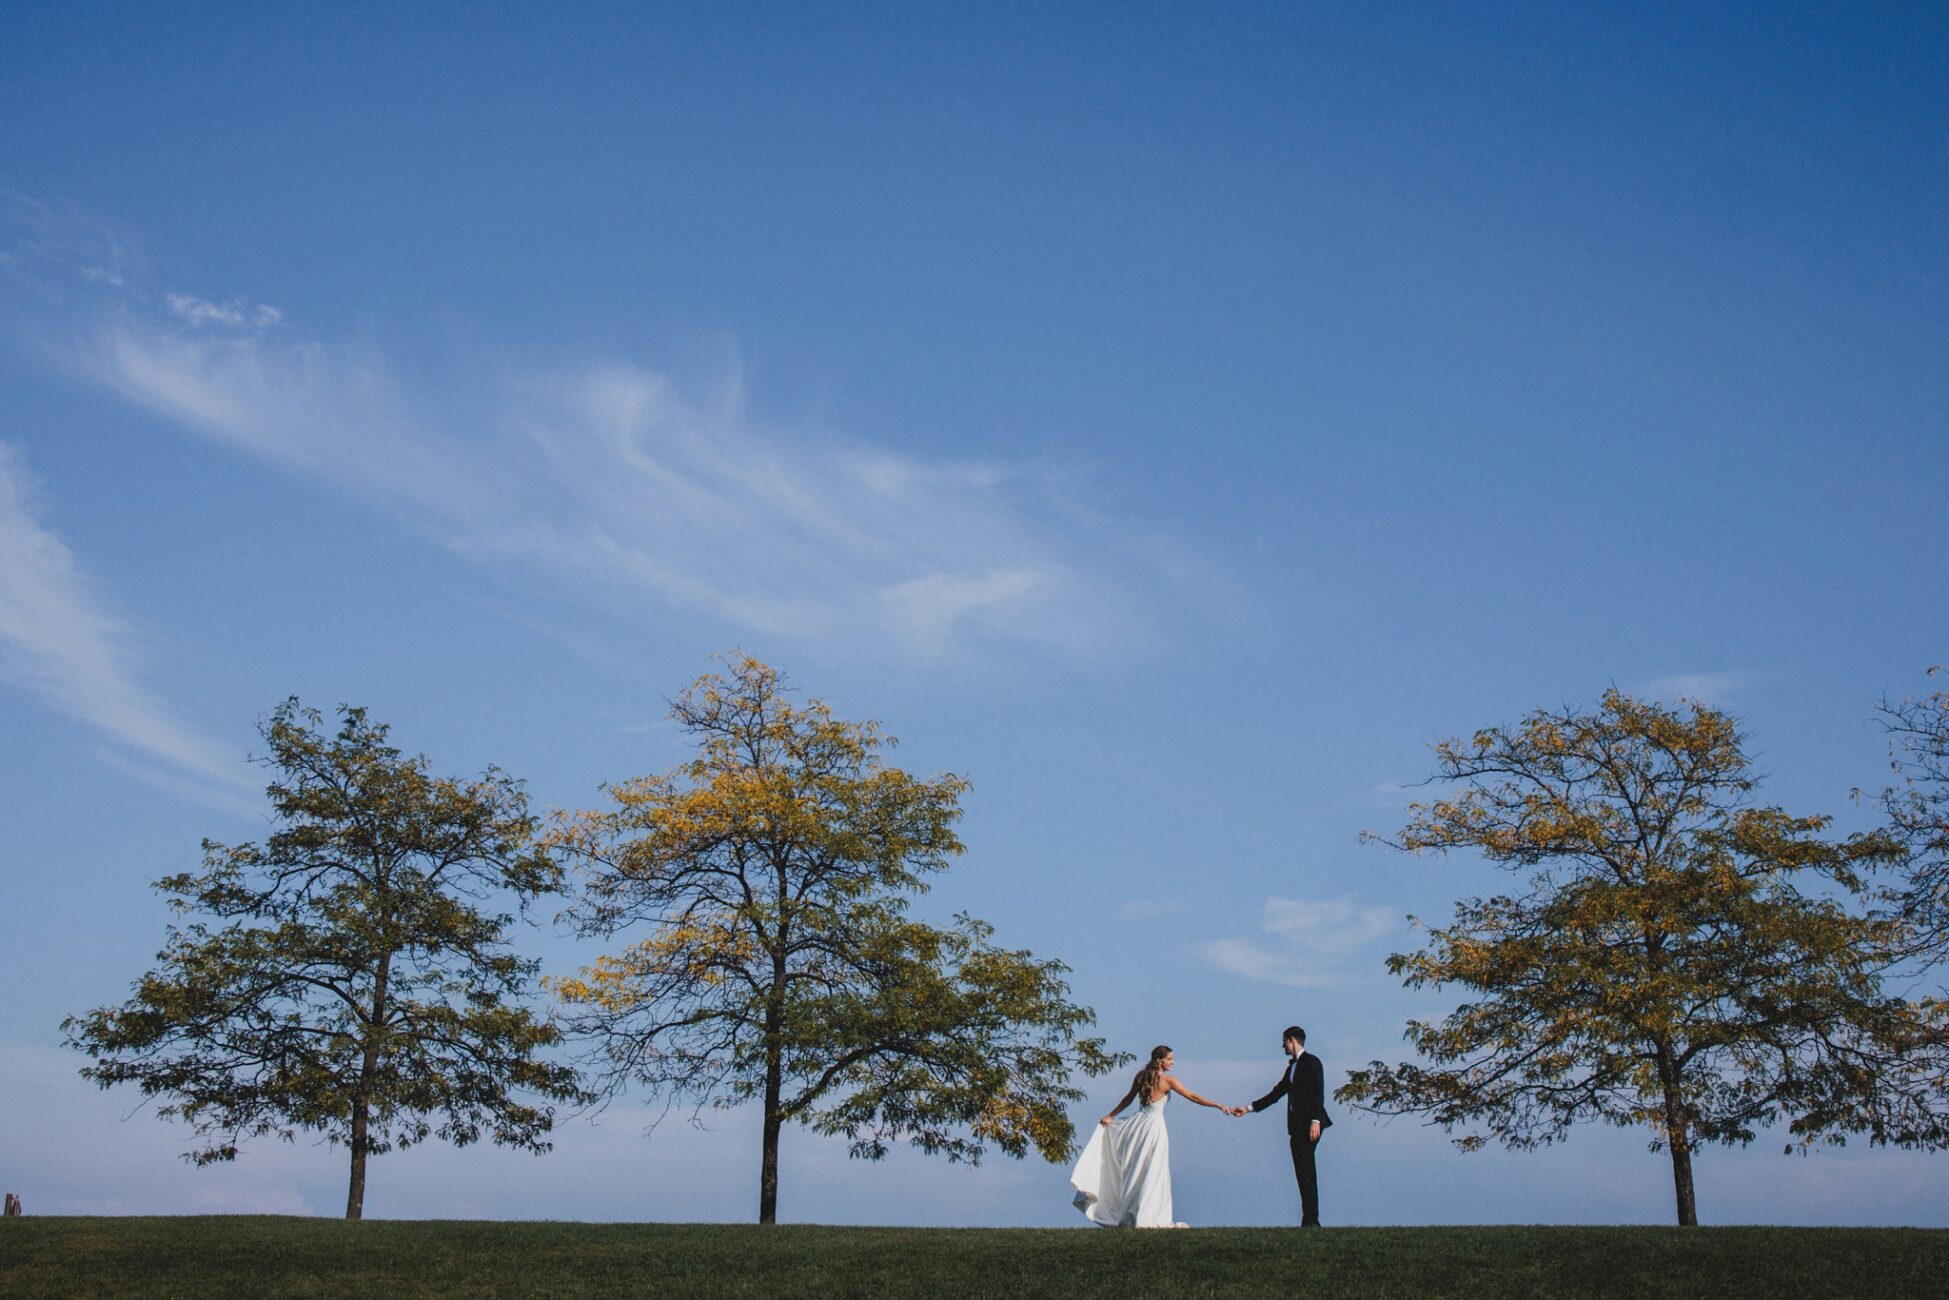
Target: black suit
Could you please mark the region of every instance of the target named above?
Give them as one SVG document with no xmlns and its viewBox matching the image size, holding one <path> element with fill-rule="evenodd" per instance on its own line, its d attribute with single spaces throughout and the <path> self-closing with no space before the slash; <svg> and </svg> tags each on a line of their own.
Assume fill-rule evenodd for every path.
<svg viewBox="0 0 1949 1300">
<path fill-rule="evenodd" d="M 1283 1097 L 1286 1101 L 1287 1125 L 1295 1173 L 1302 1202 L 1302 1226 L 1320 1226 L 1315 1151 L 1318 1139 L 1311 1136 L 1311 1125 L 1317 1121 L 1322 1132 L 1333 1123 L 1324 1108 L 1324 1071 L 1319 1059 L 1309 1052 L 1303 1052 L 1290 1063 L 1274 1089 L 1251 1105 L 1253 1112 L 1262 1111 Z"/>
</svg>

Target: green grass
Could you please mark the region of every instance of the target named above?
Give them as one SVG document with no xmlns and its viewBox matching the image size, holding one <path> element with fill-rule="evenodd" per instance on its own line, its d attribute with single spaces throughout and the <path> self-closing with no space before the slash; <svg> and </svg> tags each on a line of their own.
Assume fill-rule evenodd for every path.
<svg viewBox="0 0 1949 1300">
<path fill-rule="evenodd" d="M 1949 1231 L 1911 1229 L 1496 1227 L 1169 1230 L 1164 1231 L 928 1229 L 454 1221 L 343 1221 L 270 1217 L 28 1218 L 0 1221 L 0 1295 L 285 1296 L 545 1296 L 608 1294 L 800 1296 L 909 1295 L 1504 1297 L 1508 1296 L 1889 1297 L 1949 1294 Z"/>
</svg>

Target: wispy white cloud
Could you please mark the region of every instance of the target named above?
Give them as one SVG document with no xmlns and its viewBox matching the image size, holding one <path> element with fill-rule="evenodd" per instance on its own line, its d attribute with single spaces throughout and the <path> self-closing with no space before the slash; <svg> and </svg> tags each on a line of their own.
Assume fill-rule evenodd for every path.
<svg viewBox="0 0 1949 1300">
<path fill-rule="evenodd" d="M 260 303 L 253 306 L 238 298 L 219 303 L 205 300 L 187 294 L 168 293 L 164 299 L 171 313 L 193 326 L 209 325 L 235 327 L 267 328 L 281 322 L 283 313 L 279 309 Z M 119 279 L 109 283 L 120 284 Z"/>
<path fill-rule="evenodd" d="M 271 462 L 300 477 L 373 498 L 421 520 L 451 528 L 493 513 L 497 494 L 476 475 L 494 468 L 493 457 L 471 455 L 466 447 L 415 426 L 406 396 L 372 349 L 308 344 L 275 345 L 259 336 L 212 336 L 182 333 L 157 323 L 123 321 L 100 327 L 74 359 L 89 377 L 206 439 Z"/>
<path fill-rule="evenodd" d="M 996 640 L 1082 654 L 1141 643 L 1155 601 L 1192 595 L 1197 563 L 1167 563 L 1168 546 L 1142 529 L 1093 515 L 1070 480 L 1032 466 L 926 459 L 822 430 L 777 427 L 750 414 L 735 373 L 709 389 L 683 388 L 666 375 L 639 365 L 473 366 L 464 378 L 404 377 L 377 347 L 323 342 L 259 328 L 282 319 L 273 310 L 173 293 L 147 310 L 134 290 L 101 291 L 107 300 L 77 332 L 83 340 L 64 359 L 82 375 L 191 433 L 399 515 L 483 566 L 585 584 L 611 609 L 635 604 L 724 620 L 732 635 L 751 632 L 836 645 L 861 654 L 930 658 Z"/>
<path fill-rule="evenodd" d="M 1682 699 L 1696 700 L 1712 707 L 1725 707 L 1740 692 L 1754 684 L 1755 674 L 1745 671 L 1718 671 L 1670 675 L 1646 681 L 1633 690 L 1632 694 L 1649 699 L 1672 702 Z"/>
<path fill-rule="evenodd" d="M 78 304 L 77 292 L 119 289 L 140 273 L 143 264 L 133 235 L 122 226 L 73 204 L 51 202 L 14 191 L 0 191 L 0 273 L 42 302 L 72 307 Z"/>
<path fill-rule="evenodd" d="M 946 644 L 959 624 L 973 617 L 1003 615 L 1010 609 L 1033 609 L 1030 599 L 1039 586 L 1061 579 L 1060 571 L 1029 568 L 1010 568 L 969 575 L 935 572 L 882 587 L 878 593 L 888 626 L 906 643 L 937 650 Z M 1033 629 L 1019 626 L 1018 631 L 1028 633 Z"/>
<path fill-rule="evenodd" d="M 1392 909 L 1358 904 L 1348 895 L 1318 901 L 1269 896 L 1263 907 L 1259 928 L 1261 937 L 1228 937 L 1204 944 L 1195 951 L 1205 961 L 1232 974 L 1297 987 L 1318 987 L 1339 982 L 1346 974 L 1349 959 L 1379 939 L 1400 929 L 1406 922 Z"/>
<path fill-rule="evenodd" d="M 124 754 L 144 761 L 136 769 L 194 790 L 207 802 L 235 809 L 242 794 L 253 787 L 243 757 L 180 723 L 138 683 L 125 646 L 125 630 L 96 603 L 71 552 L 39 519 L 27 474 L 16 451 L 0 442 L 0 677 L 35 695 L 55 709 L 90 726 Z M 163 771 L 153 774 L 142 765 L 160 763 Z"/>
</svg>

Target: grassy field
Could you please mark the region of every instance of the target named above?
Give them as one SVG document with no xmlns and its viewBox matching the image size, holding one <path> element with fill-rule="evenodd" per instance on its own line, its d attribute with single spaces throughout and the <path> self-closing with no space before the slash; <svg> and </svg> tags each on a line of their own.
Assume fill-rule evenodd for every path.
<svg viewBox="0 0 1949 1300">
<path fill-rule="evenodd" d="M 1908 1229 L 1479 1227 L 1165 1231 L 922 1229 L 455 1221 L 343 1221 L 270 1217 L 28 1218 L 0 1221 L 0 1296 L 293 1296 L 553 1296 L 587 1294 L 822 1296 L 913 1295 L 1506 1297 L 1511 1296 L 1885 1297 L 1949 1295 L 1949 1231 Z"/>
</svg>

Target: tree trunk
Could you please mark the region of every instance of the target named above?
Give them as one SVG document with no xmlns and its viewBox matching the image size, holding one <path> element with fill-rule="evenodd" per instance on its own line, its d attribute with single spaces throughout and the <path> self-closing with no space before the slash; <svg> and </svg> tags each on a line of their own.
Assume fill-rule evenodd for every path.
<svg viewBox="0 0 1949 1300">
<path fill-rule="evenodd" d="M 1697 1226 L 1697 1218 L 1689 1136 L 1689 1121 L 1683 1100 L 1678 1067 L 1670 1047 L 1662 1043 L 1657 1046 L 1657 1062 L 1665 1099 L 1666 1138 L 1672 1159 L 1678 1226 Z"/>
<path fill-rule="evenodd" d="M 771 950 L 772 980 L 766 1007 L 765 1040 L 766 1058 L 759 1223 L 766 1226 L 776 1224 L 779 1138 L 782 1126 L 782 1035 L 785 1007 L 788 941 L 786 910 L 789 880 L 783 863 L 775 864 L 779 920 Z"/>
<path fill-rule="evenodd" d="M 363 1077 L 354 1104 L 351 1132 L 350 1179 L 345 1217 L 349 1220 L 361 1220 L 365 1189 L 368 1146 L 369 1081 Z"/>
<path fill-rule="evenodd" d="M 779 1140 L 782 1124 L 780 1113 L 780 1081 L 776 1062 L 768 1065 L 763 1134 L 759 1223 L 769 1225 L 776 1224 Z"/>
<path fill-rule="evenodd" d="M 759 1223 L 767 1226 L 776 1222 L 779 1138 L 782 1126 L 782 1047 L 779 1041 L 783 1017 L 782 995 L 783 970 L 782 960 L 777 963 L 775 990 L 766 1014 L 766 1058 Z"/>
<path fill-rule="evenodd" d="M 1669 1144 L 1672 1158 L 1679 1226 L 1697 1226 L 1697 1219 L 1689 1141 L 1682 1133 L 1674 1133 Z"/>
<path fill-rule="evenodd" d="M 351 1163 L 346 1214 L 348 1220 L 362 1220 L 369 1141 L 370 1112 L 377 1072 L 381 1033 L 385 1024 L 387 989 L 391 953 L 387 952 L 381 957 L 376 974 L 371 1019 L 367 1025 L 359 1079 L 354 1095 L 350 1134 Z"/>
</svg>

